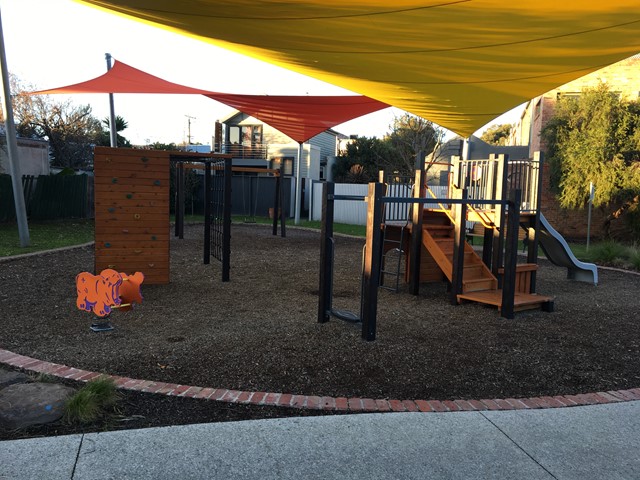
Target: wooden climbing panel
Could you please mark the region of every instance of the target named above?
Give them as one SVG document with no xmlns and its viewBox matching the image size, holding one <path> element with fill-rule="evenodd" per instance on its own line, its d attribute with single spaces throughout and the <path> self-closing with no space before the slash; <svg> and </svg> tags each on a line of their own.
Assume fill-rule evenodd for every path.
<svg viewBox="0 0 640 480">
<path fill-rule="evenodd" d="M 170 194 L 169 152 L 120 148 L 96 147 L 94 154 L 95 210 L 95 272 L 107 269 L 130 272 L 143 272 L 146 284 L 169 284 Z"/>
</svg>

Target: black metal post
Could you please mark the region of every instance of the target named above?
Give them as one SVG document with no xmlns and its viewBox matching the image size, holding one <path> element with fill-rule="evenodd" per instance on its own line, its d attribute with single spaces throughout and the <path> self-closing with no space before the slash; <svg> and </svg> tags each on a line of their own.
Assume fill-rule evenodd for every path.
<svg viewBox="0 0 640 480">
<path fill-rule="evenodd" d="M 279 216 L 280 214 L 281 235 L 282 239 L 286 237 L 286 218 L 284 200 L 284 168 L 281 166 L 279 169 L 280 179 L 281 177 L 280 198 L 280 202 L 279 202 L 281 206 Z"/>
<path fill-rule="evenodd" d="M 231 216 L 232 180 L 232 158 L 224 158 L 224 187 L 223 220 L 222 259 L 222 281 L 224 282 L 229 281 L 230 277 L 231 234 Z"/>
<path fill-rule="evenodd" d="M 332 283 L 333 265 L 333 232 L 334 210 L 334 199 L 335 185 L 331 182 L 325 182 L 322 187 L 322 216 L 320 253 L 319 286 L 318 323 L 324 323 L 330 320 L 332 304 L 331 303 Z"/>
<path fill-rule="evenodd" d="M 518 189 L 513 192 L 508 204 L 507 227 L 505 261 L 502 283 L 502 299 L 501 316 L 508 319 L 514 319 L 514 305 L 518 241 L 518 237 L 522 191 Z"/>
<path fill-rule="evenodd" d="M 281 181 L 281 177 L 279 174 L 275 176 L 275 192 L 274 201 L 272 229 L 272 235 L 276 236 L 278 231 L 278 224 L 280 205 L 280 195 Z"/>
<path fill-rule="evenodd" d="M 462 293 L 463 287 L 464 258 L 465 244 L 465 225 L 467 214 L 467 203 L 463 203 L 467 198 L 467 190 L 465 187 L 461 193 L 463 202 L 457 206 L 455 210 L 454 235 L 452 264 L 452 275 L 450 297 L 450 302 L 453 306 L 458 304 L 458 300 L 457 296 Z"/>
<path fill-rule="evenodd" d="M 364 267 L 361 317 L 362 321 L 362 338 L 368 341 L 375 341 L 376 331 L 378 288 L 380 280 L 382 239 L 382 215 L 381 200 L 384 190 L 384 184 L 378 183 L 370 183 L 368 189 L 367 220 L 367 226 Z"/>
<path fill-rule="evenodd" d="M 183 190 L 184 192 L 183 166 L 183 162 L 179 161 L 175 163 L 175 201 L 174 205 L 175 225 L 175 231 L 174 236 L 182 238 L 181 234 L 183 222 L 184 209 L 183 205 L 184 199 Z"/>
<path fill-rule="evenodd" d="M 205 264 L 210 264 L 211 248 L 211 217 L 212 195 L 212 175 L 211 162 L 205 160 L 204 164 L 205 168 L 204 183 L 204 239 L 203 262 Z"/>
</svg>

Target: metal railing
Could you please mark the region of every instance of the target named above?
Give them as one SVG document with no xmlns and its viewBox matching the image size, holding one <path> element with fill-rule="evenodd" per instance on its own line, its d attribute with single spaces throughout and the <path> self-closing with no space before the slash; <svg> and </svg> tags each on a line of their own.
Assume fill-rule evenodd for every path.
<svg viewBox="0 0 640 480">
<path fill-rule="evenodd" d="M 267 159 L 268 145 L 260 143 L 246 144 L 238 144 L 226 143 L 221 145 L 222 153 L 231 154 L 233 158 L 248 159 Z"/>
<path fill-rule="evenodd" d="M 520 190 L 522 194 L 521 213 L 535 213 L 538 208 L 538 202 L 541 161 L 537 155 L 532 159 L 507 160 L 504 156 L 492 156 L 488 159 L 476 160 L 456 160 L 452 182 L 456 187 L 467 190 L 469 199 L 480 200 L 484 199 L 489 200 L 501 199 L 503 195 L 508 199 L 515 190 Z M 474 209 L 479 210 L 491 210 L 492 206 L 488 204 L 479 204 Z"/>
</svg>

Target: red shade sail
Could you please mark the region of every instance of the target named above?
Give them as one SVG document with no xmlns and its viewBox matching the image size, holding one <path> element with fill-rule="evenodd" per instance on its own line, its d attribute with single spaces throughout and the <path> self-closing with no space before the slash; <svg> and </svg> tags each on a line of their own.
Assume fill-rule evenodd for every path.
<svg viewBox="0 0 640 480">
<path fill-rule="evenodd" d="M 298 142 L 302 142 L 334 126 L 354 118 L 389 107 L 388 104 L 363 96 L 279 96 L 228 94 L 192 88 L 167 81 L 117 61 L 108 72 L 91 80 L 63 87 L 33 92 L 32 94 L 116 93 L 187 94 L 201 94 L 256 118 L 270 125 Z"/>
</svg>

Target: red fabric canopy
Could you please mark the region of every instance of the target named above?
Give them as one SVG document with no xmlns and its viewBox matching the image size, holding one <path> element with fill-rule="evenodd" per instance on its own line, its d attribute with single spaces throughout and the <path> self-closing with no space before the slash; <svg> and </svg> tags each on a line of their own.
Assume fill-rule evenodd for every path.
<svg viewBox="0 0 640 480">
<path fill-rule="evenodd" d="M 31 94 L 118 93 L 189 94 L 201 94 L 248 114 L 270 125 L 298 142 L 303 142 L 329 128 L 357 117 L 389 107 L 389 105 L 364 96 L 278 96 L 229 94 L 197 89 L 169 82 L 123 63 L 116 61 L 108 72 L 94 79 L 68 86 L 34 92 Z"/>
</svg>

